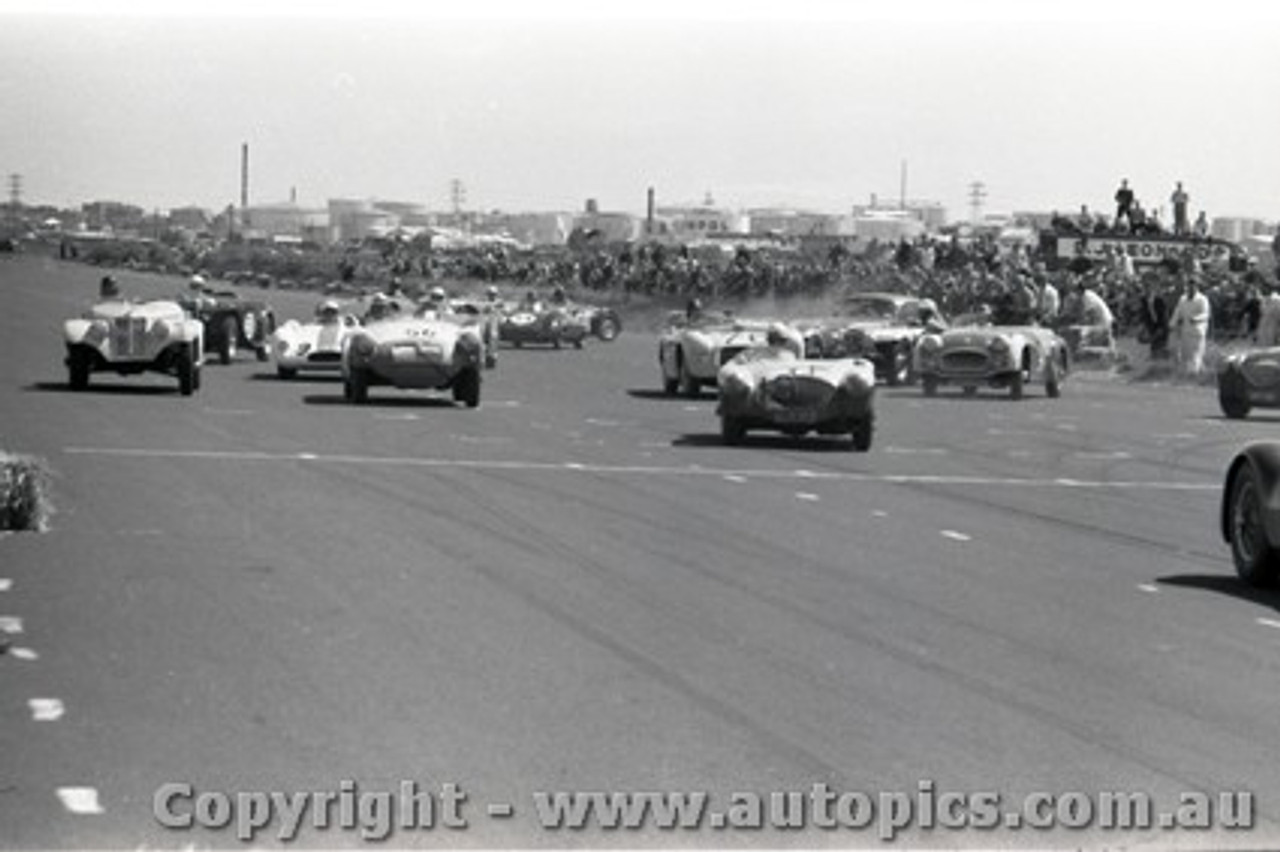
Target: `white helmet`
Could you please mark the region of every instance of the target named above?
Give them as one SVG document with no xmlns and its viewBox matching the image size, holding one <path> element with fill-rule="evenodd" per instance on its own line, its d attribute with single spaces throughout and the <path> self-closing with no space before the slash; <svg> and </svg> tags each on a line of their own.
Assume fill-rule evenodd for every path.
<svg viewBox="0 0 1280 852">
<path fill-rule="evenodd" d="M 437 286 L 430 289 L 428 296 L 431 302 L 442 302 L 446 299 L 447 295 L 445 291 L 442 287 Z"/>
<path fill-rule="evenodd" d="M 204 288 L 206 281 L 204 277 L 198 274 L 195 274 L 189 280 L 189 288 L 193 290 L 199 290 Z"/>
</svg>

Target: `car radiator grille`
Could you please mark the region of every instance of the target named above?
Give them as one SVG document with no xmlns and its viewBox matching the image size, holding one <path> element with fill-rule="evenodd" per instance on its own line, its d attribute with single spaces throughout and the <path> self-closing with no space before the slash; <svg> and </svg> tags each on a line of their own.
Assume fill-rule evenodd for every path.
<svg viewBox="0 0 1280 852">
<path fill-rule="evenodd" d="M 944 369 L 957 372 L 973 372 L 977 373 L 984 372 L 988 367 L 988 358 L 984 353 L 972 351 L 959 351 L 944 354 L 942 361 Z"/>
<path fill-rule="evenodd" d="M 821 408 L 828 404 L 834 390 L 828 382 L 800 376 L 781 376 L 766 383 L 766 393 L 773 402 L 784 407 L 805 408 Z"/>
<path fill-rule="evenodd" d="M 335 363 L 341 360 L 341 352 L 316 352 L 306 356 L 309 363 Z"/>
<path fill-rule="evenodd" d="M 136 317 L 119 317 L 114 320 L 112 328 L 112 351 L 114 356 L 127 358 L 145 354 L 147 325 L 145 319 Z"/>
</svg>

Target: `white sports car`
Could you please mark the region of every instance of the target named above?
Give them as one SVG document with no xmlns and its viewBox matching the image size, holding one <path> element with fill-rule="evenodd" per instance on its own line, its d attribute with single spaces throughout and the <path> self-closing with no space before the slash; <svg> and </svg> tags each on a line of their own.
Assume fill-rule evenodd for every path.
<svg viewBox="0 0 1280 852">
<path fill-rule="evenodd" d="M 670 324 L 659 339 L 659 358 L 664 390 L 667 394 L 681 393 L 687 396 L 696 396 L 703 385 L 717 385 L 720 368 L 743 351 L 765 346 L 769 320 L 737 320 L 726 314 L 709 313 L 694 319 L 685 319 L 684 314 L 673 314 L 669 320 Z"/>
<path fill-rule="evenodd" d="M 720 396 L 718 410 L 724 442 L 731 445 L 740 443 L 749 429 L 767 429 L 799 437 L 811 431 L 821 434 L 848 434 L 852 436 L 851 448 L 864 453 L 871 447 L 874 421 L 873 403 L 876 380 L 874 363 L 864 358 L 802 358 L 797 356 L 795 348 L 770 347 L 743 351 L 720 369 L 718 377 Z"/>
<path fill-rule="evenodd" d="M 342 368 L 342 352 L 346 338 L 359 324 L 357 317 L 351 314 L 343 314 L 337 302 L 328 299 L 317 307 L 315 320 L 303 323 L 290 319 L 275 330 L 272 342 L 278 376 L 282 379 L 293 379 L 300 371 L 340 373 Z"/>
<path fill-rule="evenodd" d="M 63 334 L 67 352 L 66 362 L 71 390 L 82 390 L 88 387 L 92 372 L 114 372 L 121 375 L 131 375 L 147 371 L 157 372 L 176 377 L 181 395 L 190 395 L 200 387 L 200 369 L 204 361 L 204 326 L 199 320 L 190 318 L 178 302 L 161 300 L 137 303 L 121 299 L 110 299 L 94 305 L 82 318 L 68 320 L 64 323 Z"/>
<path fill-rule="evenodd" d="M 367 402 L 369 387 L 377 385 L 389 385 L 404 389 L 450 389 L 455 400 L 473 408 L 479 405 L 482 373 L 486 357 L 482 326 L 448 314 L 426 309 L 413 316 L 384 319 L 353 330 L 348 336 L 343 351 L 341 364 L 344 381 L 344 393 L 349 403 L 360 404 Z"/>
</svg>

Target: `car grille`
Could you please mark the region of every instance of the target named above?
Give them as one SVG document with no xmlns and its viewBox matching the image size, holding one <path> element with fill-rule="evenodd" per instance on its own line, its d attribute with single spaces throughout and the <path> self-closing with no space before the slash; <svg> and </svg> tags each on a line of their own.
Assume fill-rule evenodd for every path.
<svg viewBox="0 0 1280 852">
<path fill-rule="evenodd" d="M 341 352 L 335 352 L 327 351 L 325 352 L 314 352 L 307 356 L 308 363 L 335 363 L 341 361 Z"/>
<path fill-rule="evenodd" d="M 147 326 L 145 318 L 135 317 L 117 317 L 114 321 L 112 328 L 112 351 L 114 356 L 126 358 L 146 354 L 146 334 Z"/>
<path fill-rule="evenodd" d="M 958 351 L 945 353 L 942 359 L 942 365 L 945 370 L 957 372 L 985 372 L 988 367 L 988 358 L 985 353 L 973 351 Z"/>
<path fill-rule="evenodd" d="M 749 348 L 744 346 L 735 346 L 731 347 L 727 346 L 720 349 L 719 358 L 719 362 L 722 366 L 726 364 L 742 352 Z"/>
<path fill-rule="evenodd" d="M 821 408 L 828 403 L 834 390 L 828 382 L 807 377 L 785 375 L 773 379 L 766 383 L 766 393 L 772 401 L 784 407 L 807 408 Z"/>
</svg>

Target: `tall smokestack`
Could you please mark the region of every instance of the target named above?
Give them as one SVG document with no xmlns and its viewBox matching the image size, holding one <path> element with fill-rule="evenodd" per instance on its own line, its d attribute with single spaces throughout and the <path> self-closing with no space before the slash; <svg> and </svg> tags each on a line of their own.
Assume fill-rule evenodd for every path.
<svg viewBox="0 0 1280 852">
<path fill-rule="evenodd" d="M 249 151 L 247 143 L 243 143 L 242 148 L 241 181 L 241 210 L 247 209 L 248 203 L 249 171 Z"/>
<path fill-rule="evenodd" d="M 651 186 L 647 191 L 646 234 L 653 234 L 655 214 L 655 189 Z"/>
<path fill-rule="evenodd" d="M 901 165 L 900 192 L 900 209 L 906 210 L 907 190 L 907 162 L 904 158 Z"/>
</svg>

